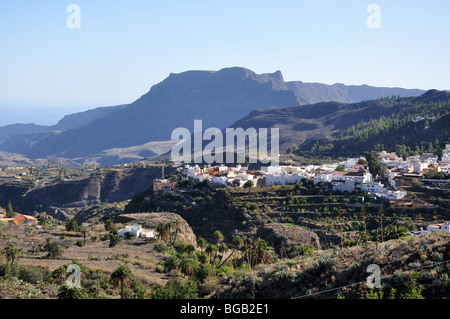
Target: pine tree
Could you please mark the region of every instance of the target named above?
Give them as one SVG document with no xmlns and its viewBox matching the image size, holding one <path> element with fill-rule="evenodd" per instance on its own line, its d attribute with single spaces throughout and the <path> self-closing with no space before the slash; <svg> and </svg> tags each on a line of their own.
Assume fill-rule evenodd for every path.
<svg viewBox="0 0 450 319">
<path fill-rule="evenodd" d="M 18 214 L 13 210 L 11 202 L 9 200 L 7 208 L 6 213 L 7 218 L 12 218 Z"/>
</svg>

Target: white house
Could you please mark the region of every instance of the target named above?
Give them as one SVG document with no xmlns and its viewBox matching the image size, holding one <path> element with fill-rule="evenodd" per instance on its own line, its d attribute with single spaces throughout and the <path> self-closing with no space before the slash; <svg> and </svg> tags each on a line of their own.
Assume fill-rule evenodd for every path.
<svg viewBox="0 0 450 319">
<path fill-rule="evenodd" d="M 428 163 L 416 160 L 416 161 L 413 162 L 413 172 L 417 173 L 421 172 L 425 169 L 428 168 Z"/>
<path fill-rule="evenodd" d="M 427 230 L 423 230 L 421 227 L 420 230 L 410 231 L 410 235 L 425 235 L 430 232 L 433 231 L 441 231 L 445 232 L 450 233 L 450 223 L 448 222 L 444 222 L 446 223 L 436 224 L 432 224 L 427 226 Z"/>
<path fill-rule="evenodd" d="M 375 193 L 386 192 L 387 190 L 387 189 L 384 185 L 379 182 L 364 182 L 361 186 L 361 191 L 364 191 L 370 193 Z"/>
<path fill-rule="evenodd" d="M 361 186 L 365 182 L 371 182 L 372 178 L 371 174 L 367 171 L 361 170 L 357 172 L 351 172 L 353 171 L 347 172 L 338 171 L 330 172 L 326 172 L 318 174 L 314 177 L 314 186 L 320 182 L 324 183 L 328 183 L 332 181 L 336 181 L 340 180 L 344 181 L 347 180 L 351 180 L 355 182 L 355 187 L 357 188 Z"/>
<path fill-rule="evenodd" d="M 208 179 L 212 176 L 208 174 L 188 173 L 187 178 L 190 181 L 194 181 L 203 182 L 203 181 Z"/>
<path fill-rule="evenodd" d="M 357 163 L 359 160 L 359 158 L 349 158 L 344 161 L 338 163 L 338 165 L 341 165 L 345 167 L 346 168 L 350 168 L 357 164 Z"/>
<path fill-rule="evenodd" d="M 427 232 L 429 232 L 435 230 L 443 231 L 449 233 L 450 233 L 450 223 L 448 222 L 440 224 L 432 224 L 427 226 Z"/>
<path fill-rule="evenodd" d="M 210 179 L 209 179 L 208 183 L 218 185 L 227 185 L 228 181 L 228 178 L 225 176 L 214 176 Z"/>
<path fill-rule="evenodd" d="M 137 238 L 141 237 L 142 238 L 155 238 L 155 232 L 151 230 L 145 229 L 142 228 L 141 225 L 134 225 L 130 226 L 125 226 L 125 228 L 119 230 L 117 235 L 123 238 L 127 238 L 127 233 L 132 234 Z"/>
<path fill-rule="evenodd" d="M 376 196 L 381 198 L 390 199 L 402 199 L 406 196 L 407 192 L 401 191 L 389 191 L 382 193 L 376 193 Z"/>
<path fill-rule="evenodd" d="M 280 185 L 293 184 L 300 183 L 301 181 L 305 176 L 306 175 L 300 174 L 269 174 L 265 176 L 265 184 L 268 186 L 276 185 Z"/>
<path fill-rule="evenodd" d="M 140 237 L 142 229 L 140 225 L 135 225 L 131 226 L 125 226 L 125 228 L 119 230 L 117 235 L 123 238 L 126 238 L 126 234 L 128 233 L 132 234 L 136 237 Z"/>
<path fill-rule="evenodd" d="M 331 186 L 332 184 L 333 191 L 339 191 L 344 192 L 346 191 L 350 193 L 354 191 L 355 189 L 355 181 L 350 179 L 346 179 L 348 180 L 337 180 L 331 181 Z"/>
<path fill-rule="evenodd" d="M 438 230 L 448 233 L 450 233 L 450 226 L 449 222 L 445 222 L 447 223 L 440 224 L 436 224 L 428 225 L 427 227 L 427 231 Z"/>
<path fill-rule="evenodd" d="M 442 155 L 443 153 L 442 158 L 442 162 L 450 162 L 450 144 L 446 144 L 446 148 L 443 150 Z"/>
<path fill-rule="evenodd" d="M 447 175 L 449 175 L 450 173 L 450 160 L 449 162 L 445 162 L 439 163 L 437 167 L 438 171 L 439 172 L 443 172 Z"/>
<path fill-rule="evenodd" d="M 260 172 L 263 174 L 276 174 L 281 172 L 281 166 L 263 166 L 260 168 Z"/>
</svg>

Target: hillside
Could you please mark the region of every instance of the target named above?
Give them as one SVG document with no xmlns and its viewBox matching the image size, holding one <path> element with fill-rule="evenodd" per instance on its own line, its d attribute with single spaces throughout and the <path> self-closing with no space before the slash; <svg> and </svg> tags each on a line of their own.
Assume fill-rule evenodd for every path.
<svg viewBox="0 0 450 319">
<path fill-rule="evenodd" d="M 100 169 L 89 172 L 85 172 L 81 170 L 74 170 L 74 175 L 69 175 L 63 180 L 59 177 L 48 177 L 44 182 L 37 185 L 32 182 L 6 182 L 0 183 L 0 207 L 6 207 L 10 201 L 16 212 L 24 212 L 35 215 L 45 212 L 57 219 L 64 220 L 81 208 L 86 209 L 85 216 L 114 214 L 117 209 L 113 207 L 109 210 L 97 212 L 97 207 L 90 211 L 92 205 L 103 205 L 107 203 L 119 203 L 152 188 L 154 179 L 161 177 L 162 169 L 158 166 L 151 167 L 135 167 Z M 173 168 L 165 166 L 165 173 L 169 174 L 173 173 Z"/>
<path fill-rule="evenodd" d="M 90 177 L 80 180 L 59 181 L 43 187 L 34 188 L 26 194 L 26 197 L 57 207 L 83 207 L 89 205 L 98 204 L 104 202 L 117 202 L 125 200 L 150 188 L 153 184 L 153 179 L 161 177 L 161 167 L 155 167 L 153 168 L 112 169 L 104 172 L 93 173 Z M 169 174 L 174 170 L 169 167 L 164 170 Z"/>
<path fill-rule="evenodd" d="M 101 119 L 101 118 L 126 106 L 127 105 L 119 105 L 121 106 L 101 107 L 64 116 L 57 124 L 51 126 L 37 125 L 32 123 L 26 124 L 20 123 L 8 125 L 0 127 L 0 143 L 15 135 L 25 135 L 43 132 L 59 131 L 77 128 L 85 125 L 97 119 Z"/>
<path fill-rule="evenodd" d="M 431 90 L 418 97 L 396 98 L 387 98 L 348 104 L 332 102 L 282 108 L 273 108 L 263 111 L 254 111 L 244 118 L 234 123 L 232 127 L 255 128 L 267 128 L 276 127 L 280 128 L 280 148 L 283 153 L 286 149 L 297 150 L 302 153 L 307 152 L 311 154 L 361 154 L 365 151 L 372 150 L 377 145 L 383 145 L 389 149 L 395 148 L 395 144 L 406 144 L 414 147 L 418 143 L 426 147 L 437 139 L 439 143 L 448 138 L 449 129 L 450 99 L 450 93 L 441 91 Z M 419 116 L 431 118 L 417 123 L 412 120 Z"/>
<path fill-rule="evenodd" d="M 318 83 L 306 83 L 299 81 L 294 81 L 285 83 L 288 89 L 292 90 L 309 104 L 333 101 L 345 103 L 352 103 L 375 99 L 382 97 L 401 96 L 399 97 L 417 96 L 422 94 L 426 91 L 415 89 L 392 88 L 382 87 L 374 87 L 366 85 L 351 85 L 347 86 L 340 83 L 329 85 Z"/>
</svg>

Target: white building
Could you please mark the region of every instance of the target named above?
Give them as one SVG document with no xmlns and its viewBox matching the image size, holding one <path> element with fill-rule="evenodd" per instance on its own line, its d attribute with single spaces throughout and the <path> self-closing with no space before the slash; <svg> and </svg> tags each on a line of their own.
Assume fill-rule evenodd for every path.
<svg viewBox="0 0 450 319">
<path fill-rule="evenodd" d="M 117 235 L 123 238 L 127 238 L 127 233 L 132 234 L 137 238 L 141 237 L 142 238 L 155 238 L 155 234 L 154 231 L 145 229 L 142 228 L 141 225 L 134 225 L 130 226 L 125 226 L 125 228 L 119 230 Z"/>
<path fill-rule="evenodd" d="M 188 173 L 187 178 L 190 181 L 194 181 L 203 182 L 205 180 L 209 179 L 211 176 L 208 174 Z"/>
<path fill-rule="evenodd" d="M 416 161 L 413 162 L 413 172 L 417 173 L 421 172 L 425 169 L 428 168 L 428 164 L 429 163 L 416 160 Z"/>
<path fill-rule="evenodd" d="M 449 162 L 445 162 L 439 163 L 437 167 L 438 171 L 439 172 L 443 172 L 447 175 L 449 175 L 450 173 L 450 160 Z"/>
<path fill-rule="evenodd" d="M 358 188 L 365 182 L 369 182 L 372 181 L 372 177 L 369 171 L 361 170 L 357 172 L 340 172 L 342 171 L 325 172 L 317 174 L 314 178 L 314 186 L 320 182 L 325 183 L 329 183 L 332 181 L 336 181 L 340 180 L 344 181 L 347 180 L 351 180 L 355 182 L 355 187 Z"/>
<path fill-rule="evenodd" d="M 338 163 L 338 165 L 341 165 L 345 167 L 346 168 L 350 168 L 357 164 L 359 160 L 359 158 L 349 158 L 344 161 Z"/>
<path fill-rule="evenodd" d="M 427 228 L 427 232 L 434 231 L 432 230 L 437 230 L 449 233 L 450 231 L 450 223 L 448 222 L 440 224 L 436 224 L 428 225 Z"/>
<path fill-rule="evenodd" d="M 260 168 L 260 172 L 263 174 L 277 174 L 281 173 L 281 166 L 263 166 Z"/>
<path fill-rule="evenodd" d="M 383 165 L 389 168 L 398 167 L 396 168 L 401 168 L 406 167 L 406 163 L 402 160 L 398 159 L 394 160 L 388 159 L 383 158 L 381 161 Z"/>
<path fill-rule="evenodd" d="M 370 193 L 375 193 L 386 192 L 387 190 L 387 189 L 384 185 L 379 182 L 364 182 L 361 186 L 361 191 L 364 191 Z"/>
<path fill-rule="evenodd" d="M 265 176 L 265 181 L 266 186 L 279 185 L 294 184 L 301 183 L 302 179 L 306 176 L 303 174 L 269 174 Z"/>
<path fill-rule="evenodd" d="M 354 191 L 355 189 L 355 181 L 350 179 L 346 179 L 348 180 L 339 180 L 331 181 L 331 183 L 333 191 L 337 191 L 344 192 L 346 191 L 350 193 Z"/>
<path fill-rule="evenodd" d="M 218 185 L 227 185 L 228 181 L 228 178 L 224 176 L 215 176 L 210 179 L 209 179 L 208 183 Z"/>
<path fill-rule="evenodd" d="M 120 229 L 118 232 L 118 236 L 123 237 L 121 238 L 126 238 L 126 234 L 128 233 L 133 234 L 136 238 L 141 236 L 141 233 L 142 229 L 140 225 L 134 225 L 132 226 L 127 226 L 123 229 Z"/>
<path fill-rule="evenodd" d="M 376 196 L 381 198 L 390 199 L 403 199 L 407 194 L 407 192 L 401 191 L 389 191 L 382 193 L 376 193 Z"/>
<path fill-rule="evenodd" d="M 446 148 L 444 149 L 442 153 L 443 153 L 442 158 L 442 162 L 450 162 L 450 144 L 446 144 Z"/>
</svg>

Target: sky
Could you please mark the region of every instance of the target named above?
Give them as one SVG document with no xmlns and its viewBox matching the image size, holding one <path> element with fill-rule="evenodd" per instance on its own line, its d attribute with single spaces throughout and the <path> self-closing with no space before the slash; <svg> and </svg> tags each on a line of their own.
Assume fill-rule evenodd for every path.
<svg viewBox="0 0 450 319">
<path fill-rule="evenodd" d="M 450 44 L 448 40 L 450 28 L 450 0 L 414 1 L 371 0 L 315 1 L 289 0 L 223 0 L 219 1 L 181 0 L 154 1 L 150 0 L 13 0 L 0 2 L 0 115 L 0 125 L 16 121 L 54 124 L 61 115 L 95 107 L 131 103 L 169 75 L 190 70 L 219 70 L 226 67 L 245 67 L 257 73 L 270 73 L 280 70 L 286 81 L 318 82 L 327 84 L 342 83 L 349 85 L 366 84 L 376 86 L 428 89 L 450 89 Z M 67 10 L 73 3 L 79 8 L 79 19 L 74 20 L 76 11 Z M 380 11 L 368 10 L 373 3 Z M 79 27 L 73 28 L 71 22 L 79 22 Z M 368 20 L 379 23 L 376 29 Z"/>
</svg>

